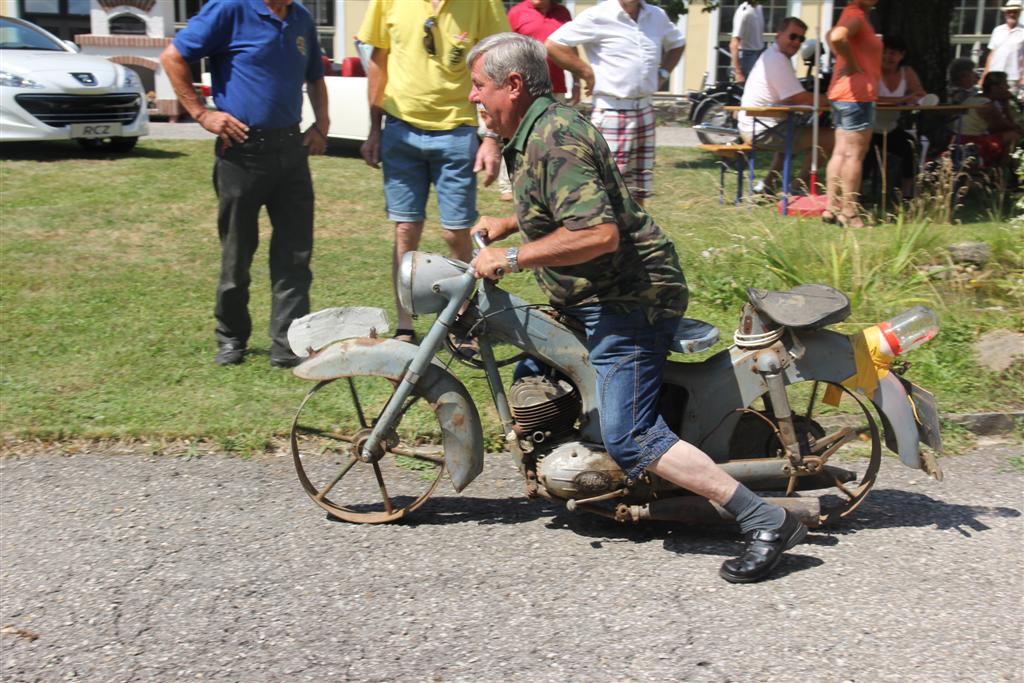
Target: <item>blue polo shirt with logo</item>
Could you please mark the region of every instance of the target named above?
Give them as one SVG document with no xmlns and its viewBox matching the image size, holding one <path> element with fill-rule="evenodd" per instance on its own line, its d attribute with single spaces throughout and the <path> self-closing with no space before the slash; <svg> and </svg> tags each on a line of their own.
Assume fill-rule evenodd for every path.
<svg viewBox="0 0 1024 683">
<path fill-rule="evenodd" d="M 186 61 L 193 62 L 205 57 L 209 59 L 214 101 L 219 110 L 228 112 L 251 127 L 276 129 L 296 124 L 301 120 L 302 86 L 305 81 L 314 81 L 323 77 L 323 64 L 314 20 L 308 10 L 297 2 L 293 2 L 285 19 L 281 20 L 260 0 L 210 0 L 173 39 L 173 43 Z"/>
</svg>

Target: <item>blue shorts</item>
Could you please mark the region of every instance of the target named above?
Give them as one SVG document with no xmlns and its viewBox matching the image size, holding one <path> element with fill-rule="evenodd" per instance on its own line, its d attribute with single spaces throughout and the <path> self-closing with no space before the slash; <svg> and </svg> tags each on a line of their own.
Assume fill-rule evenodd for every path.
<svg viewBox="0 0 1024 683">
<path fill-rule="evenodd" d="M 382 134 L 380 156 L 383 166 L 385 201 L 389 220 L 400 222 L 415 222 L 425 220 L 427 203 L 431 182 L 436 190 L 441 223 L 444 228 L 455 230 L 470 228 L 477 222 L 476 197 L 476 178 L 473 171 L 479 142 L 476 126 L 460 126 L 452 130 L 436 131 L 420 129 L 388 114 Z"/>
<path fill-rule="evenodd" d="M 875 120 L 876 110 L 876 102 L 861 102 L 831 101 L 833 127 L 837 130 L 842 130 L 852 132 L 859 132 L 873 128 Z"/>
<path fill-rule="evenodd" d="M 565 310 L 568 314 L 580 321 L 585 327 L 590 364 L 597 374 L 602 436 L 607 451 L 626 474 L 630 481 L 637 479 L 649 465 L 681 439 L 667 426 L 658 409 L 659 397 L 670 346 L 679 324 L 679 317 L 650 324 L 642 310 L 635 310 L 629 313 L 618 313 L 601 306 L 587 306 Z"/>
</svg>

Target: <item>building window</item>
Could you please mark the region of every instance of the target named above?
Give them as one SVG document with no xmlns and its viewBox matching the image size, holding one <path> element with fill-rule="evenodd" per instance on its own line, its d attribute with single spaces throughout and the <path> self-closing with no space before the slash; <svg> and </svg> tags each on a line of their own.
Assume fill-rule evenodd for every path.
<svg viewBox="0 0 1024 683">
<path fill-rule="evenodd" d="M 147 26 L 144 20 L 132 14 L 121 14 L 110 19 L 109 26 L 111 35 L 147 35 Z"/>
<path fill-rule="evenodd" d="M 1005 4 L 1005 0 L 957 0 L 954 10 L 950 30 L 954 56 L 970 58 L 980 65 L 987 56 L 987 44 L 994 28 L 1005 22 L 1000 8 Z"/>
<path fill-rule="evenodd" d="M 729 47 L 733 26 L 733 19 L 737 9 L 744 0 L 723 0 L 719 6 L 719 34 L 718 38 L 719 48 L 718 57 L 716 65 L 716 80 L 721 81 L 731 80 L 731 59 L 729 55 Z M 770 36 L 775 34 L 775 27 L 779 21 L 791 14 L 789 0 L 764 0 L 761 5 L 765 22 L 765 36 L 766 42 L 770 42 Z"/>
<path fill-rule="evenodd" d="M 179 29 L 183 28 L 188 19 L 198 14 L 203 4 L 203 0 L 175 0 L 174 6 L 175 10 L 175 21 Z"/>
<path fill-rule="evenodd" d="M 24 19 L 40 26 L 63 40 L 73 40 L 76 35 L 90 33 L 89 0 L 17 0 L 18 10 L 18 15 Z"/>
<path fill-rule="evenodd" d="M 24 10 L 26 13 L 39 14 L 59 14 L 60 10 L 58 0 L 25 0 Z"/>
</svg>

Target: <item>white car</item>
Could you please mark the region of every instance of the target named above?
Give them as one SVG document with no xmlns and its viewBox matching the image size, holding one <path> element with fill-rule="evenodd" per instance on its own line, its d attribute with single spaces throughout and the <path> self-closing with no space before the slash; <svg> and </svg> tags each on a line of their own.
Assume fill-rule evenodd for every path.
<svg viewBox="0 0 1024 683">
<path fill-rule="evenodd" d="M 133 148 L 141 135 L 148 134 L 148 117 L 146 99 L 139 76 L 134 71 L 100 57 L 79 54 L 76 48 L 31 23 L 8 17 L 0 17 L 0 142 L 73 139 L 86 149 L 126 152 Z"/>
<path fill-rule="evenodd" d="M 328 76 L 324 78 L 327 90 L 329 115 L 331 121 L 327 139 L 333 142 L 353 141 L 358 142 L 366 141 L 369 133 L 370 123 L 369 108 L 367 102 L 367 77 L 352 77 Z M 308 97 L 304 95 L 303 102 L 302 129 L 304 130 L 316 122 Z"/>
</svg>

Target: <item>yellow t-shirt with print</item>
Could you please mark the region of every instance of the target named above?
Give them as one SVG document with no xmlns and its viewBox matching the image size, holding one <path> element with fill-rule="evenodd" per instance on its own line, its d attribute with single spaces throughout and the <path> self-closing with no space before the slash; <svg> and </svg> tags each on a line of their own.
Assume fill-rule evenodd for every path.
<svg viewBox="0 0 1024 683">
<path fill-rule="evenodd" d="M 430 130 L 450 130 L 461 125 L 477 125 L 476 108 L 468 100 L 471 84 L 466 58 L 470 49 L 488 35 L 510 30 L 501 0 L 442 0 L 435 14 L 431 0 L 372 0 L 357 36 L 360 41 L 388 51 L 387 80 L 382 107 L 387 113 L 417 127 Z M 424 43 L 430 18 L 435 20 L 429 30 L 433 39 L 434 55 L 430 55 Z"/>
</svg>

